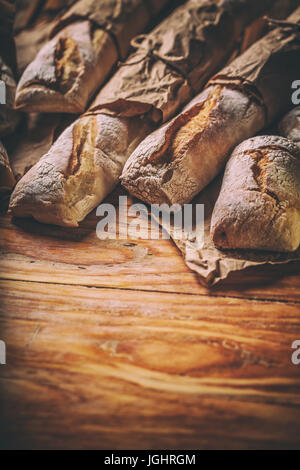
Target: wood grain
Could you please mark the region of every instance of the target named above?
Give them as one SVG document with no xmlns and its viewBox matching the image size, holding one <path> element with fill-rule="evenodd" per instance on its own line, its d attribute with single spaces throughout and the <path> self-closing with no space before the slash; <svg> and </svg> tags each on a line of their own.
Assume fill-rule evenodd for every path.
<svg viewBox="0 0 300 470">
<path fill-rule="evenodd" d="M 0 263 L 0 338 L 7 343 L 7 364 L 0 367 L 0 448 L 66 449 L 207 449 L 300 448 L 300 368 L 291 363 L 291 343 L 300 336 L 299 264 L 291 265 L 275 270 L 260 269 L 237 275 L 210 291 L 199 283 L 197 276 L 188 270 L 177 248 L 168 240 L 99 240 L 96 235 L 96 225 L 99 220 L 93 212 L 77 230 L 43 225 L 31 220 L 11 221 L 7 215 L 0 219 L 1 258 Z M 109 199 L 113 204 L 121 193 L 119 188 Z"/>
<path fill-rule="evenodd" d="M 300 384 L 299 369 L 291 364 L 291 342 L 300 334 L 299 305 L 238 299 L 218 298 L 194 295 L 144 292 L 71 286 L 44 285 L 30 282 L 2 281 L 0 288 L 2 301 L 0 325 L 7 343 L 8 365 L 1 369 L 1 386 L 5 399 L 4 414 L 5 432 L 0 442 L 11 447 L 56 448 L 170 448 L 299 448 L 300 423 Z"/>
<path fill-rule="evenodd" d="M 93 211 L 77 230 L 40 224 L 31 219 L 16 220 L 17 226 L 11 223 L 9 215 L 0 219 L 0 248 L 1 254 L 0 267 L 1 277 L 7 279 L 91 286 L 164 292 L 174 292 L 220 296 L 269 299 L 300 302 L 300 263 L 292 263 L 285 266 L 263 267 L 232 275 L 224 282 L 213 289 L 201 285 L 197 276 L 188 269 L 173 242 L 168 240 L 99 240 L 96 235 L 96 226 L 99 220 Z M 123 192 L 118 191 L 107 201 L 116 203 L 116 198 Z"/>
</svg>

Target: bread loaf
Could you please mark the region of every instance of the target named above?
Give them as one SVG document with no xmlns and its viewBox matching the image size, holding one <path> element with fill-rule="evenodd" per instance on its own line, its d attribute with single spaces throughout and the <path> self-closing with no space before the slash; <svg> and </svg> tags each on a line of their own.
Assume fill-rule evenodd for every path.
<svg viewBox="0 0 300 470">
<path fill-rule="evenodd" d="M 16 186 L 11 198 L 9 210 L 12 215 L 24 217 L 33 216 L 37 221 L 65 226 L 77 226 L 96 205 L 109 194 L 118 182 L 125 161 L 133 149 L 148 132 L 151 128 L 145 119 L 133 118 L 118 118 L 103 114 L 99 114 L 92 117 L 82 117 L 64 131 L 46 155 L 41 158 L 39 162 L 26 173 Z"/>
<path fill-rule="evenodd" d="M 227 164 L 221 190 L 213 212 L 211 223 L 211 234 L 213 241 L 218 248 L 227 249 L 248 249 L 287 252 L 291 252 L 297 249 L 300 243 L 300 148 L 292 142 L 282 137 L 274 136 L 259 136 L 247 140 L 238 146 L 234 151 Z"/>
<path fill-rule="evenodd" d="M 5 191 L 10 190 L 12 189 L 15 183 L 15 181 L 10 165 L 7 153 L 1 141 L 0 142 L 0 190 L 1 192 Z"/>
<path fill-rule="evenodd" d="M 300 147 L 300 105 L 290 111 L 280 122 L 278 128 L 281 135 L 293 141 Z"/>
<path fill-rule="evenodd" d="M 39 220 L 60 225 L 75 225 L 87 215 L 115 185 L 122 171 L 122 167 L 129 155 L 139 143 L 159 122 L 168 119 L 194 92 L 195 87 L 201 88 L 210 74 L 229 58 L 239 43 L 243 28 L 272 4 L 273 0 L 263 3 L 259 0 L 233 0 L 229 2 L 225 0 L 192 0 L 177 9 L 148 35 L 140 37 L 136 42 L 136 50 L 102 89 L 89 109 L 81 119 L 58 139 L 56 143 L 38 165 L 34 167 L 18 184 L 12 196 L 10 207 L 11 213 L 16 216 L 24 216 L 31 215 Z M 78 140 L 85 147 L 85 139 L 89 140 L 89 153 L 96 158 L 94 166 L 84 167 L 85 157 L 80 159 L 82 166 L 76 173 L 76 177 L 65 177 L 68 162 L 73 159 L 72 155 L 77 153 Z M 98 155 L 106 155 L 105 165 L 114 167 L 116 171 L 107 170 L 103 176 L 104 164 Z M 226 107 L 230 110 L 232 93 L 229 89 Z M 72 180 L 72 191 L 76 204 L 68 194 Z M 96 129 L 96 138 L 90 138 L 92 130 Z M 118 155 L 118 165 L 114 165 L 115 155 Z M 116 139 L 116 149 L 113 148 L 112 139 Z M 51 171 L 45 171 L 45 166 L 51 167 Z M 245 98 L 245 108 L 249 104 Z M 87 178 L 90 184 L 84 184 Z M 61 181 L 59 188 L 57 181 Z"/>
<path fill-rule="evenodd" d="M 55 36 L 42 47 L 34 60 L 26 69 L 18 85 L 16 99 L 16 107 L 29 112 L 57 112 L 80 113 L 84 111 L 91 98 L 99 88 L 118 59 L 124 59 L 128 51 L 132 37 L 142 31 L 154 15 L 166 4 L 167 0 L 157 2 L 153 0 L 124 0 L 120 2 L 116 0 L 80 0 L 61 18 L 52 32 Z"/>
<path fill-rule="evenodd" d="M 234 147 L 247 138 L 252 136 L 287 111 L 291 103 L 291 84 L 295 78 L 300 75 L 300 43 L 299 39 L 300 7 L 288 19 L 288 23 L 277 28 L 255 43 L 245 52 L 210 80 L 206 89 L 191 102 L 179 115 L 149 136 L 137 147 L 126 163 L 121 178 L 122 184 L 134 195 L 149 203 L 187 203 L 213 179 L 225 165 L 227 159 Z"/>
</svg>

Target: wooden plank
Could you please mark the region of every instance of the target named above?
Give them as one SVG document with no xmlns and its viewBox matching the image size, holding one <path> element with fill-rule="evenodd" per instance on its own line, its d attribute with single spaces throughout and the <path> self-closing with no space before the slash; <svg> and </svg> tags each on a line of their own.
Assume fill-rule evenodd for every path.
<svg viewBox="0 0 300 470">
<path fill-rule="evenodd" d="M 41 448 L 167 448 L 300 448 L 300 368 L 291 363 L 291 343 L 300 337 L 300 305 L 199 295 L 148 292 L 12 281 L 2 281 L 0 287 L 1 304 L 0 323 L 1 336 L 7 342 L 7 365 L 0 368 L 1 401 L 4 405 L 1 446 Z"/>
<path fill-rule="evenodd" d="M 8 216 L 0 218 L 0 248 L 1 252 L 0 273 L 2 278 L 9 279 L 104 287 L 170 292 L 251 298 L 273 299 L 300 302 L 300 288 L 299 263 L 283 266 L 249 269 L 245 274 L 237 273 L 225 282 L 211 290 L 201 285 L 196 275 L 187 268 L 178 250 L 170 240 L 99 240 L 96 235 L 96 225 L 99 220 L 93 212 L 81 225 L 79 229 L 69 229 L 40 224 L 32 220 L 22 220 L 13 225 Z"/>
</svg>

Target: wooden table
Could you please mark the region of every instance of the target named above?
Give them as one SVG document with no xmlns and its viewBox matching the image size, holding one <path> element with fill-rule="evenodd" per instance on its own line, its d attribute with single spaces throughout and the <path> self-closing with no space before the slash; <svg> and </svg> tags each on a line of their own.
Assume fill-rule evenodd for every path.
<svg viewBox="0 0 300 470">
<path fill-rule="evenodd" d="M 211 291 L 201 285 L 196 275 L 186 267 L 180 254 L 171 241 L 121 240 L 99 241 L 95 231 L 98 218 L 92 213 L 79 229 L 67 229 L 43 225 L 30 220 L 22 220 L 13 225 L 8 216 L 1 217 L 1 287 L 0 338 L 7 344 L 7 364 L 0 367 L 1 416 L 0 447 L 5 448 L 153 449 L 276 448 L 300 448 L 300 366 L 291 364 L 292 342 L 300 337 L 300 288 L 299 263 L 270 270 L 262 269 L 235 276 Z"/>
</svg>

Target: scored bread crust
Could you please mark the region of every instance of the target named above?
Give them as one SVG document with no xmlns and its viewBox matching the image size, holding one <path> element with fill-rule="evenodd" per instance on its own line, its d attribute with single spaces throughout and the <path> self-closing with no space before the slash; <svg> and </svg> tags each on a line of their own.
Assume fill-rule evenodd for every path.
<svg viewBox="0 0 300 470">
<path fill-rule="evenodd" d="M 290 140 L 277 136 L 259 136 L 247 140 L 238 146 L 234 151 L 227 164 L 221 190 L 213 212 L 211 223 L 211 237 L 216 246 L 223 249 L 247 249 L 286 252 L 293 252 L 299 247 L 300 241 L 300 148 Z"/>
<path fill-rule="evenodd" d="M 11 190 L 15 184 L 15 179 L 12 171 L 10 165 L 8 156 L 6 150 L 3 145 L 1 141 L 0 142 L 0 191 L 3 192 L 1 191 Z"/>
<path fill-rule="evenodd" d="M 288 23 L 295 23 L 295 28 L 283 26 L 274 30 L 257 42 L 209 81 L 206 89 L 199 95 L 174 119 L 157 130 L 140 144 L 129 158 L 121 176 L 122 183 L 127 190 L 137 197 L 149 203 L 187 203 L 210 182 L 221 171 L 234 147 L 244 140 L 250 137 L 271 123 L 276 117 L 285 112 L 290 107 L 291 83 L 300 71 L 300 44 L 299 39 L 300 7 L 288 19 Z"/>
<path fill-rule="evenodd" d="M 224 157 L 242 140 L 255 133 L 263 126 L 265 117 L 263 109 L 239 91 L 215 86 L 206 89 L 196 98 L 187 107 L 179 116 L 151 134 L 140 144 L 126 162 L 121 178 L 122 184 L 134 195 L 149 203 L 176 203 L 183 204 L 188 202 L 212 180 L 221 170 L 224 165 Z"/>
<path fill-rule="evenodd" d="M 146 0 L 122 0 L 121 7 L 119 0 L 80 0 L 61 18 L 53 30 L 54 37 L 42 47 L 34 60 L 28 66 L 22 76 L 17 88 L 16 107 L 28 112 L 55 112 L 82 113 L 93 95 L 105 80 L 115 63 L 126 55 L 130 46 L 130 39 L 143 30 L 156 12 L 166 4 L 167 0 L 161 1 L 159 6 L 150 11 Z"/>
<path fill-rule="evenodd" d="M 122 84 L 118 87 L 119 72 L 109 81 L 85 115 L 81 118 L 62 135 L 42 160 L 29 171 L 18 184 L 11 198 L 10 210 L 13 215 L 22 217 L 31 215 L 41 222 L 75 226 L 112 190 L 118 179 L 127 158 L 142 139 L 153 130 L 153 122 L 157 121 L 150 109 L 158 107 L 157 99 L 162 103 L 163 113 L 163 120 L 174 113 L 182 103 L 187 100 L 187 92 L 180 92 L 177 81 L 185 83 L 184 89 L 188 88 L 187 81 L 179 74 L 178 69 L 184 75 L 190 73 L 193 85 L 203 86 L 205 78 L 231 54 L 238 43 L 243 26 L 249 23 L 271 4 L 274 0 L 269 0 L 262 6 L 259 0 L 245 2 L 241 5 L 239 0 L 230 1 L 224 0 L 220 1 L 192 0 L 174 12 L 147 36 L 159 55 L 156 59 L 145 57 L 144 40 L 138 50 L 140 64 L 136 67 L 131 65 L 135 57 L 131 56 L 121 69 L 128 71 L 122 77 Z M 74 15 L 69 12 L 60 23 L 61 31 L 65 42 L 73 37 L 70 32 L 66 40 L 65 29 L 73 27 L 75 33 L 80 26 L 88 37 L 88 23 L 69 24 Z M 106 99 L 110 96 L 112 100 L 124 97 L 127 92 L 135 95 L 131 106 L 126 100 L 125 110 L 115 109 L 106 109 L 105 105 Z M 72 47 L 68 47 L 64 54 L 59 54 L 60 62 L 55 64 L 64 77 L 64 65 L 75 63 L 76 55 L 71 53 Z M 55 37 L 52 45 L 48 44 L 40 54 L 52 58 L 59 39 Z M 68 106 L 81 98 L 79 87 L 65 94 L 63 100 L 69 95 Z M 32 98 L 39 85 L 25 87 L 21 81 L 22 93 L 30 93 Z M 104 151 L 106 156 L 105 163 L 93 164 L 94 155 L 102 155 Z M 220 49 L 219 45 L 229 32 L 235 30 L 224 48 Z M 45 71 L 55 83 L 55 74 L 59 72 L 53 68 Z M 106 150 L 108 145 L 121 138 L 122 145 Z M 51 90 L 54 104 L 58 97 L 58 90 Z M 159 10 L 162 4 L 155 0 L 153 12 Z M 114 164 L 115 155 L 118 155 L 119 165 Z M 147 87 L 145 102 L 141 98 Z M 48 63 L 45 56 L 40 63 Z M 77 158 L 79 150 L 81 154 L 78 165 Z M 148 64 L 153 61 L 157 65 L 152 67 Z M 151 77 L 145 72 L 151 68 Z M 103 32 L 98 20 L 99 28 L 95 30 Z M 41 86 L 40 101 L 44 92 Z M 139 65 L 145 73 L 140 74 Z M 171 65 L 176 62 L 176 71 Z M 131 87 L 136 82 L 137 88 Z M 65 102 L 64 110 L 68 109 Z M 103 168 L 109 168 L 104 173 Z M 27 79 L 25 74 L 22 80 Z M 166 64 L 161 58 L 165 58 Z M 161 102 L 159 96 L 163 96 Z"/>
<path fill-rule="evenodd" d="M 300 146 L 300 105 L 290 111 L 288 114 L 283 117 L 278 126 L 279 133 L 283 136 L 291 140 Z"/>
<path fill-rule="evenodd" d="M 65 130 L 53 145 L 47 154 L 41 158 L 39 162 L 31 168 L 17 184 L 11 197 L 9 211 L 13 216 L 22 217 L 32 216 L 37 220 L 41 222 L 74 227 L 102 200 L 111 192 L 118 182 L 125 161 L 134 148 L 152 128 L 146 119 L 134 118 L 118 118 L 103 114 L 99 114 L 93 117 L 83 116 Z"/>
<path fill-rule="evenodd" d="M 83 112 L 88 102 L 96 91 L 100 83 L 105 79 L 111 68 L 119 57 L 112 39 L 106 32 L 99 29 L 92 32 L 90 21 L 82 21 L 67 26 L 41 48 L 34 61 L 30 63 L 24 72 L 18 84 L 16 96 L 16 108 L 30 112 L 57 112 L 78 113 Z"/>
</svg>

